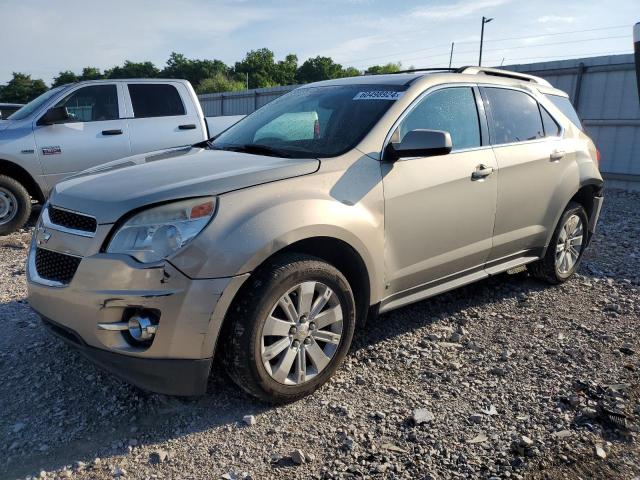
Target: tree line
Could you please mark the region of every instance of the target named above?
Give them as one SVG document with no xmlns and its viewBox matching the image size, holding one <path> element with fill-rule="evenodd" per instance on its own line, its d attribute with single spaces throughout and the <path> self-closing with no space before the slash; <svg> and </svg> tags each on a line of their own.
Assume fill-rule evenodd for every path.
<svg viewBox="0 0 640 480">
<path fill-rule="evenodd" d="M 68 70 L 61 71 L 53 80 L 51 88 L 66 84 L 85 80 L 133 78 L 177 78 L 189 80 L 199 94 L 278 86 L 304 83 L 365 74 L 393 73 L 401 69 L 400 63 L 372 66 L 363 71 L 352 67 L 344 67 L 329 57 L 319 56 L 307 60 L 300 65 L 296 54 L 289 54 L 282 60 L 276 60 L 273 52 L 266 48 L 249 51 L 243 60 L 230 66 L 219 60 L 191 59 L 182 54 L 173 51 L 162 70 L 149 61 L 141 62 L 125 61 L 123 65 L 102 71 L 94 67 L 86 67 L 79 73 Z M 0 87 L 0 101 L 7 102 L 26 103 L 49 89 L 42 79 L 33 79 L 28 74 L 13 72 L 13 78 L 5 85 Z"/>
</svg>

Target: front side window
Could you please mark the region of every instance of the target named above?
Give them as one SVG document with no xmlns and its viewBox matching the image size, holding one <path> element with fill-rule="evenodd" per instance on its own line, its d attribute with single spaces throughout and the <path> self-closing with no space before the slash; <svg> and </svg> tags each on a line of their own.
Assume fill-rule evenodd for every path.
<svg viewBox="0 0 640 480">
<path fill-rule="evenodd" d="M 430 94 L 418 103 L 402 121 L 399 127 L 399 141 L 411 130 L 422 129 L 439 130 L 449 132 L 452 140 L 453 150 L 477 147 L 481 145 L 481 137 L 479 119 L 473 91 L 470 87 L 455 87 L 438 90 Z"/>
<path fill-rule="evenodd" d="M 332 157 L 343 154 L 357 145 L 402 94 L 406 87 L 402 85 L 367 85 L 341 85 L 299 88 L 267 104 L 219 135 L 209 142 L 211 148 L 252 152 L 279 156 L 303 158 Z"/>
<path fill-rule="evenodd" d="M 490 110 L 493 136 L 491 140 L 493 144 L 504 144 L 534 140 L 544 137 L 544 131 L 537 101 L 529 95 L 521 91 L 499 88 L 485 88 L 485 93 Z"/>
<path fill-rule="evenodd" d="M 73 121 L 83 122 L 104 121 L 119 119 L 118 97 L 116 85 L 93 85 L 80 88 L 58 102 L 55 107 L 66 107 Z"/>
<path fill-rule="evenodd" d="M 128 88 L 135 118 L 144 118 L 170 116 L 178 116 L 186 114 L 185 109 L 177 89 L 173 85 L 161 84 L 129 84 Z"/>
</svg>

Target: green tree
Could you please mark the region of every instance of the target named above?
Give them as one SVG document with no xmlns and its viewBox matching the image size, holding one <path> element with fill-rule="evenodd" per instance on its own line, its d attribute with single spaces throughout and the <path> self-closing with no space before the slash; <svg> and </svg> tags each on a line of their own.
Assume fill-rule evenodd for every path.
<svg viewBox="0 0 640 480">
<path fill-rule="evenodd" d="M 42 79 L 32 79 L 30 75 L 14 72 L 13 73 L 13 78 L 2 89 L 0 93 L 0 100 L 7 102 L 23 103 L 27 103 L 48 90 L 46 85 Z"/>
<path fill-rule="evenodd" d="M 239 91 L 245 89 L 245 83 L 241 81 L 232 79 L 221 73 L 217 73 L 213 77 L 204 79 L 197 86 L 195 91 L 199 94 L 232 91 Z"/>
<path fill-rule="evenodd" d="M 364 73 L 371 75 L 376 74 L 386 74 L 393 73 L 397 72 L 401 70 L 401 63 L 400 62 L 396 63 L 388 63 L 384 65 L 377 65 L 369 67 Z"/>
<path fill-rule="evenodd" d="M 260 88 L 274 86 L 278 84 L 275 78 L 276 65 L 274 59 L 274 55 L 272 51 L 266 48 L 249 51 L 243 60 L 235 63 L 234 70 L 238 78 L 245 78 L 248 73 L 248 84 L 249 88 Z"/>
<path fill-rule="evenodd" d="M 61 71 L 58 76 L 54 78 L 52 84 L 52 88 L 63 85 L 76 82 L 78 81 L 78 76 L 73 72 L 69 70 Z"/>
<path fill-rule="evenodd" d="M 298 65 L 298 57 L 294 54 L 288 54 L 285 58 L 285 60 L 278 61 L 276 65 L 275 64 L 273 79 L 277 85 L 290 85 L 296 83 L 296 76 Z"/>
<path fill-rule="evenodd" d="M 345 77 L 359 76 L 363 73 L 360 70 L 354 67 L 348 67 L 344 69 L 343 69 L 340 76 Z"/>
<path fill-rule="evenodd" d="M 306 83 L 330 79 L 343 77 L 343 70 L 341 65 L 336 63 L 329 57 L 316 56 L 318 57 L 307 59 L 300 67 L 297 72 L 296 78 L 299 83 Z"/>
<path fill-rule="evenodd" d="M 82 73 L 79 78 L 80 81 L 89 80 L 94 80 L 106 78 L 101 72 L 99 68 L 93 67 L 86 67 L 82 69 Z"/>
<path fill-rule="evenodd" d="M 182 54 L 174 52 L 170 55 L 165 67 L 160 73 L 160 77 L 170 78 L 185 79 L 190 81 L 195 86 L 199 85 L 203 80 L 211 78 L 216 78 L 218 74 L 227 75 L 230 69 L 225 63 L 219 60 L 210 60 L 188 59 Z"/>
<path fill-rule="evenodd" d="M 129 78 L 155 78 L 159 76 L 160 71 L 153 63 L 148 61 L 144 62 L 133 62 L 126 60 L 123 66 L 117 66 L 105 71 L 105 77 L 114 79 Z"/>
</svg>

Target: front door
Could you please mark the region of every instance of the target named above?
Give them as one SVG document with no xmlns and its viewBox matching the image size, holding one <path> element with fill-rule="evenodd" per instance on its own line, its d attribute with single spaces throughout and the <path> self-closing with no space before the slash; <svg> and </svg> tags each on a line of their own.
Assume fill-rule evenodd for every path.
<svg viewBox="0 0 640 480">
<path fill-rule="evenodd" d="M 394 163 L 382 163 L 385 200 L 385 253 L 387 293 L 391 295 L 420 286 L 432 286 L 451 279 L 455 273 L 480 271 L 491 251 L 497 192 L 497 167 L 493 151 L 487 143 L 484 114 L 478 115 L 479 95 L 477 89 L 463 86 L 442 88 L 429 93 L 417 102 L 401 122 L 394 134 L 399 141 L 407 132 L 417 129 L 447 130 L 451 135 L 453 147 L 451 154 L 420 158 L 402 159 Z"/>
<path fill-rule="evenodd" d="M 129 139 L 125 119 L 120 119 L 120 105 L 118 91 L 118 84 L 109 84 L 91 85 L 78 88 L 70 93 L 54 106 L 65 106 L 72 117 L 66 122 L 52 125 L 34 125 L 34 132 L 37 151 L 46 176 L 47 182 L 51 187 L 64 178 L 82 170 L 130 155 Z"/>
</svg>

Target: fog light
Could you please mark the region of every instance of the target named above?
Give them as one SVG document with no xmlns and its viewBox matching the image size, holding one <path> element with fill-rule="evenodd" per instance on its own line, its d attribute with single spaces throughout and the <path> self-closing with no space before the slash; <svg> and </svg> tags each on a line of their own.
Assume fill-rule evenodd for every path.
<svg viewBox="0 0 640 480">
<path fill-rule="evenodd" d="M 153 323 L 151 318 L 143 314 L 136 314 L 129 319 L 128 324 L 128 330 L 130 335 L 137 341 L 144 342 L 153 338 L 157 330 L 157 325 Z"/>
</svg>

